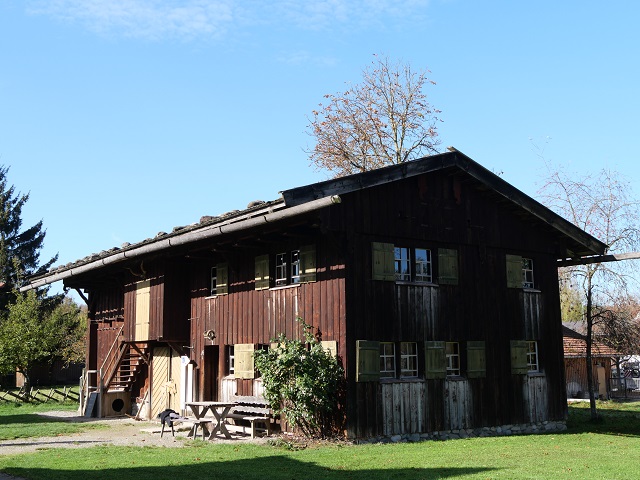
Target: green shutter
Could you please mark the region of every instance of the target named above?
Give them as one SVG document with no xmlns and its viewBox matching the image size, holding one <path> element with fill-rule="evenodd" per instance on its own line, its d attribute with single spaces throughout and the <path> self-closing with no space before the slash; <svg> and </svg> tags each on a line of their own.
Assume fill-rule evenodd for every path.
<svg viewBox="0 0 640 480">
<path fill-rule="evenodd" d="M 315 245 L 308 245 L 300 248 L 300 283 L 316 282 L 316 250 Z"/>
<path fill-rule="evenodd" d="M 522 288 L 523 286 L 522 261 L 522 257 L 515 255 L 506 255 L 506 264 L 507 286 L 509 288 Z"/>
<path fill-rule="evenodd" d="M 254 370 L 254 362 L 253 358 L 254 348 L 254 344 L 236 344 L 234 347 L 234 374 L 235 378 L 249 379 L 253 379 L 255 375 Z"/>
<path fill-rule="evenodd" d="M 380 377 L 380 361 L 379 342 L 373 341 L 358 340 L 356 343 L 356 381 L 361 382 L 378 381 Z"/>
<path fill-rule="evenodd" d="M 267 289 L 270 287 L 269 266 L 269 255 L 262 255 L 255 258 L 255 290 Z"/>
<path fill-rule="evenodd" d="M 395 281 L 395 268 L 394 245 L 390 243 L 372 242 L 372 280 Z"/>
<path fill-rule="evenodd" d="M 228 264 L 226 263 L 216 264 L 216 295 L 223 295 L 228 294 Z"/>
<path fill-rule="evenodd" d="M 528 343 L 526 340 L 511 340 L 511 370 L 512 374 L 526 374 L 528 371 L 527 359 Z"/>
<path fill-rule="evenodd" d="M 446 249 L 442 248 L 438 250 L 438 269 L 439 273 L 438 278 L 438 283 L 448 285 L 458 285 L 458 280 L 459 276 L 458 271 L 458 254 L 456 249 Z"/>
<path fill-rule="evenodd" d="M 485 341 L 467 341 L 467 378 L 484 378 L 486 375 L 486 364 Z"/>
<path fill-rule="evenodd" d="M 446 352 L 445 348 L 446 344 L 444 341 L 425 341 L 425 378 L 431 379 L 446 378 Z"/>
</svg>

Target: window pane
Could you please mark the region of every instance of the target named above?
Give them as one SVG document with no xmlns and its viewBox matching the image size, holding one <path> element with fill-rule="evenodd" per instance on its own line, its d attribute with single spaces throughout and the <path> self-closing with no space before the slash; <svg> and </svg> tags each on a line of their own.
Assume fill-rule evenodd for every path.
<svg viewBox="0 0 640 480">
<path fill-rule="evenodd" d="M 522 260 L 523 288 L 534 288 L 533 267 L 533 260 L 528 258 L 523 258 Z"/>
<path fill-rule="evenodd" d="M 300 250 L 295 250 L 291 252 L 291 283 L 300 283 Z"/>
<path fill-rule="evenodd" d="M 539 370 L 538 360 L 537 343 L 536 341 L 528 341 L 527 360 L 527 365 L 528 371 L 533 372 L 538 372 Z"/>
<path fill-rule="evenodd" d="M 380 345 L 380 376 L 386 378 L 395 377 L 395 344 L 388 342 L 381 342 Z"/>
<path fill-rule="evenodd" d="M 445 347 L 447 367 L 447 376 L 459 376 L 461 372 L 460 367 L 459 342 L 447 342 Z"/>
<path fill-rule="evenodd" d="M 275 274 L 276 278 L 276 285 L 286 285 L 287 281 L 287 267 L 286 254 L 282 253 L 276 255 L 276 270 Z"/>
<path fill-rule="evenodd" d="M 409 248 L 399 247 L 394 248 L 395 262 L 395 266 L 396 280 L 407 281 L 411 279 Z"/>
<path fill-rule="evenodd" d="M 418 373 L 417 343 L 413 342 L 401 342 L 401 377 L 416 377 Z"/>
<path fill-rule="evenodd" d="M 217 268 L 212 266 L 211 271 L 211 280 L 210 295 L 212 296 L 216 295 L 217 291 Z"/>
<path fill-rule="evenodd" d="M 427 249 L 415 249 L 415 270 L 416 274 L 415 281 L 430 282 L 432 281 L 432 270 L 431 251 Z"/>
</svg>

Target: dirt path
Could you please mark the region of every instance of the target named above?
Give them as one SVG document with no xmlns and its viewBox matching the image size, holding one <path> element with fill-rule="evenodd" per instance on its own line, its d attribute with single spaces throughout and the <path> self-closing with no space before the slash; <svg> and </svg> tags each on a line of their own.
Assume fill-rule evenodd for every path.
<svg viewBox="0 0 640 480">
<path fill-rule="evenodd" d="M 107 425 L 107 428 L 93 429 L 74 434 L 51 437 L 28 438 L 0 441 L 0 455 L 7 455 L 34 452 L 41 449 L 54 448 L 84 448 L 99 445 L 144 446 L 158 446 L 174 448 L 180 448 L 184 446 L 189 428 L 183 424 L 176 428 L 176 436 L 172 436 L 170 429 L 166 429 L 162 438 L 160 436 L 161 426 L 159 422 L 137 421 L 128 417 L 107 419 L 89 419 L 78 416 L 77 412 L 52 411 L 38 414 L 44 417 L 49 417 L 63 418 L 67 421 Z M 234 434 L 230 440 L 225 439 L 219 436 L 211 442 L 229 442 L 266 441 L 262 438 L 253 440 L 248 436 Z"/>
</svg>

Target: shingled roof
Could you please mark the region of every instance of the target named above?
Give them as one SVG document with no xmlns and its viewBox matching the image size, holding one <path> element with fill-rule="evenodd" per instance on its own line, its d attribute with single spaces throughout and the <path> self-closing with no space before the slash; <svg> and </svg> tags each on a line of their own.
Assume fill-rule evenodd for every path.
<svg viewBox="0 0 640 480">
<path fill-rule="evenodd" d="M 563 336 L 564 358 L 582 358 L 586 357 L 586 337 L 583 335 L 563 325 Z M 592 357 L 614 357 L 621 356 L 621 354 L 612 348 L 599 342 L 594 341 L 592 344 Z"/>
<path fill-rule="evenodd" d="M 169 233 L 161 232 L 153 237 L 134 244 L 127 243 L 52 269 L 47 272 L 41 272 L 27 279 L 27 283 L 19 289 L 25 291 L 109 266 L 206 239 L 220 238 L 232 232 L 257 228 L 261 225 L 274 222 L 340 203 L 341 195 L 434 171 L 446 171 L 453 175 L 460 175 L 472 182 L 480 189 L 539 225 L 545 226 L 566 245 L 566 257 L 578 258 L 604 254 L 608 246 L 569 222 L 457 150 L 450 146 L 449 151 L 396 165 L 282 191 L 280 199 L 267 202 L 253 202 L 243 211 L 236 210 L 219 216 L 202 216 L 200 222 L 184 227 L 176 227 Z"/>
</svg>

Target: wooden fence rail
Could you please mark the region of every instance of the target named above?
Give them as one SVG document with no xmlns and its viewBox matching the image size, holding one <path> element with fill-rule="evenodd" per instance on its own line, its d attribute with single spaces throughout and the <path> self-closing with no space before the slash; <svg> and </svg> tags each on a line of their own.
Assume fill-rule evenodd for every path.
<svg viewBox="0 0 640 480">
<path fill-rule="evenodd" d="M 46 403 L 50 401 L 55 402 L 63 402 L 67 400 L 79 401 L 79 394 L 70 387 L 63 387 L 62 391 L 56 388 L 44 389 L 44 390 L 32 388 L 28 391 L 22 389 L 16 392 L 8 390 L 4 391 L 0 391 L 0 401 L 9 402 L 38 403 Z"/>
</svg>

